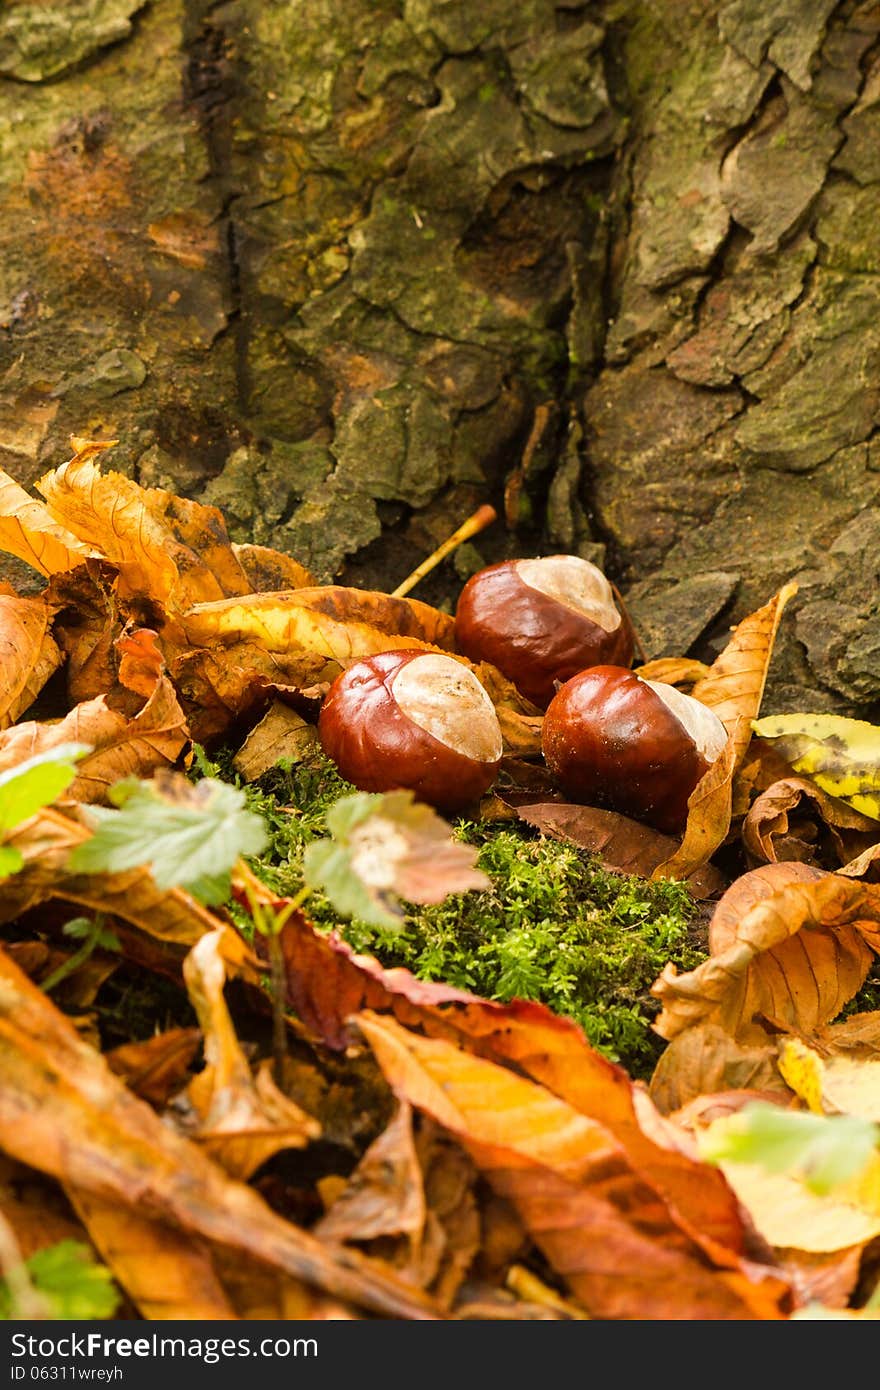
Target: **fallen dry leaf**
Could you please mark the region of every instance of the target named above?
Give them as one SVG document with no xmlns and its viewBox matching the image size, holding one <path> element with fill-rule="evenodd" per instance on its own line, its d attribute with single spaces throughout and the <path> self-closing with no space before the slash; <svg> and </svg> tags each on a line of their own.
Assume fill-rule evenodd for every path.
<svg viewBox="0 0 880 1390">
<path fill-rule="evenodd" d="M 208 1251 L 188 1235 L 145 1217 L 129 1206 L 103 1200 L 90 1193 L 67 1185 L 67 1194 L 98 1252 L 143 1317 L 150 1320 L 233 1320 L 236 1315 L 215 1272 Z"/>
<path fill-rule="evenodd" d="M 116 591 L 117 570 L 105 560 L 89 559 L 71 571 L 53 576 L 46 590 L 46 598 L 57 612 L 53 624 L 53 635 L 66 659 L 67 697 L 71 705 L 110 694 L 117 689 L 118 657 L 115 644 L 131 620 L 133 627 L 138 625 L 131 606 L 120 601 Z"/>
<path fill-rule="evenodd" d="M 90 745 L 93 750 L 78 761 L 76 778 L 67 795 L 81 802 L 102 802 L 111 784 L 128 776 L 146 776 L 160 767 L 172 766 L 191 739 L 173 687 L 166 675 L 154 632 L 144 629 L 121 636 L 116 645 L 119 653 L 119 681 L 125 695 L 117 707 L 103 696 L 76 706 L 64 719 L 52 724 L 36 722 L 20 724 L 0 734 L 0 772 L 28 758 L 70 741 Z"/>
<path fill-rule="evenodd" d="M 649 1089 L 652 1100 L 663 1115 L 670 1115 L 699 1098 L 733 1090 L 775 1092 L 781 1097 L 790 1093 L 779 1075 L 777 1065 L 778 1054 L 775 1046 L 769 1042 L 762 1046 L 748 1047 L 738 1042 L 718 1024 L 702 1023 L 688 1028 L 673 1039 L 662 1053 L 651 1077 Z"/>
<path fill-rule="evenodd" d="M 306 1232 L 275 1215 L 254 1190 L 230 1178 L 191 1142 L 176 1134 L 144 1102 L 133 1096 L 96 1051 L 81 1041 L 72 1025 L 0 950 L 0 1055 L 5 1081 L 0 1093 L 0 1145 L 8 1154 L 98 1199 L 130 1209 L 179 1230 L 240 1252 L 346 1300 L 391 1317 L 430 1318 L 440 1315 L 437 1305 L 382 1266 L 355 1251 L 329 1248 Z"/>
<path fill-rule="evenodd" d="M 723 843 L 729 831 L 732 813 L 732 781 L 738 745 L 738 735 L 734 727 L 720 756 L 709 768 L 688 799 L 688 816 L 683 839 L 673 853 L 654 868 L 651 875 L 651 879 L 670 878 L 686 881 L 708 865 L 709 859 Z"/>
<path fill-rule="evenodd" d="M 842 875 L 874 882 L 880 881 L 880 842 L 867 848 L 860 854 L 841 867 L 838 871 Z"/>
<path fill-rule="evenodd" d="M 606 868 L 649 878 L 658 864 L 668 862 L 678 847 L 675 840 L 622 814 L 593 807 L 563 802 L 536 802 L 515 807 L 518 817 L 556 839 L 579 846 L 598 855 Z M 707 898 L 720 891 L 725 881 L 723 875 L 711 865 L 704 865 L 689 876 L 686 883 L 696 898 Z"/>
<path fill-rule="evenodd" d="M 232 548 L 234 555 L 244 571 L 251 591 L 257 593 L 316 587 L 318 582 L 314 575 L 289 555 L 261 545 L 233 543 Z"/>
<path fill-rule="evenodd" d="M 340 668 L 353 661 L 384 650 L 426 647 L 448 649 L 453 646 L 453 619 L 419 600 L 393 597 L 381 592 L 328 585 L 305 589 L 259 594 L 194 605 L 184 616 L 184 630 L 192 646 L 220 643 L 226 645 L 251 640 L 267 652 L 290 653 L 298 650 L 313 653 L 338 663 Z"/>
<path fill-rule="evenodd" d="M 0 690 L 0 730 L 8 728 L 29 708 L 49 678 L 61 663 L 62 655 L 49 630 L 53 612 L 45 597 L 21 598 L 0 585 L 0 670 L 4 679 Z"/>
<path fill-rule="evenodd" d="M 97 443 L 74 441 L 77 450 L 72 459 L 42 477 L 37 486 L 53 519 L 78 537 L 90 553 L 97 553 L 118 568 L 120 593 L 147 596 L 175 610 L 235 594 L 247 594 L 249 586 L 243 570 L 233 554 L 220 512 L 158 489 L 148 490 L 117 472 L 102 473 L 95 461 L 97 453 L 115 441 Z"/>
<path fill-rule="evenodd" d="M 713 709 L 735 741 L 734 768 L 741 764 L 751 738 L 751 721 L 758 717 L 778 626 L 785 607 L 798 590 L 794 582 L 784 585 L 767 604 L 741 621 L 734 630 L 730 641 L 713 663 L 707 674 L 692 687 L 691 695 Z"/>
<path fill-rule="evenodd" d="M 785 1280 L 769 1268 L 749 1267 L 732 1257 L 724 1269 L 713 1268 L 658 1201 L 655 1193 L 628 1171 L 625 1153 L 606 1131 L 541 1086 L 444 1041 L 419 1037 L 386 1018 L 363 1012 L 356 1019 L 395 1093 L 431 1116 L 457 1137 L 497 1192 L 511 1201 L 539 1248 L 591 1317 L 660 1319 L 672 1317 L 781 1318 L 789 1295 Z"/>
<path fill-rule="evenodd" d="M 656 659 L 635 668 L 635 673 L 643 679 L 657 681 L 681 687 L 691 687 L 708 675 L 711 668 L 704 663 L 694 659 L 682 657 L 668 657 Z"/>
<path fill-rule="evenodd" d="M 245 1179 L 275 1154 L 286 1149 L 303 1148 L 322 1133 L 320 1125 L 277 1088 L 270 1075 L 270 1063 L 263 1063 L 255 1080 L 239 1043 L 224 996 L 226 973 L 222 950 L 224 932 L 217 930 L 203 935 L 187 955 L 183 967 L 184 979 L 204 1037 L 205 1067 L 190 1083 L 188 1093 L 199 1121 L 187 1129 L 231 1175 Z"/>
<path fill-rule="evenodd" d="M 23 560 L 40 573 L 47 577 L 73 568 L 95 552 L 85 543 L 57 523 L 43 503 L 32 497 L 7 474 L 0 469 L 0 549 Z"/>
<path fill-rule="evenodd" d="M 742 826 L 743 841 L 748 852 L 759 862 L 777 862 L 780 858 L 791 859 L 798 857 L 793 853 L 779 854 L 779 845 L 789 848 L 786 842 L 790 828 L 790 813 L 801 806 L 804 801 L 811 802 L 817 816 L 830 830 L 841 860 L 847 857 L 840 831 L 877 835 L 880 828 L 870 818 L 853 809 L 845 802 L 824 792 L 814 783 L 800 777 L 788 777 L 774 783 L 759 795 L 750 808 Z"/>
<path fill-rule="evenodd" d="M 815 1113 L 849 1113 L 880 1125 L 880 1048 L 876 1049 L 873 1056 L 866 1055 L 864 1048 L 858 1056 L 825 1052 L 824 1056 L 797 1038 L 783 1040 L 779 1068 L 788 1083 Z"/>
<path fill-rule="evenodd" d="M 664 1005 L 653 1027 L 668 1040 L 698 1023 L 715 1022 L 743 1043 L 762 1043 L 767 1036 L 758 1019 L 808 1035 L 835 1016 L 860 987 L 870 969 L 873 949 L 880 947 L 880 888 L 792 863 L 763 866 L 739 878 L 719 902 L 710 925 L 710 958 L 693 971 L 680 975 L 668 964 L 652 988 Z"/>
<path fill-rule="evenodd" d="M 191 1065 L 201 1045 L 201 1034 L 197 1027 L 178 1027 L 169 1029 L 143 1041 L 124 1044 L 104 1053 L 105 1059 L 115 1074 L 121 1077 L 134 1093 L 160 1109 L 164 1107 L 172 1096 L 184 1086 Z"/>
<path fill-rule="evenodd" d="M 233 767 L 248 782 L 255 781 L 283 758 L 297 764 L 319 744 L 317 729 L 294 710 L 277 699 L 250 733 L 233 760 Z"/>
<path fill-rule="evenodd" d="M 326 1213 L 312 1229 L 315 1235 L 333 1241 L 366 1241 L 382 1236 L 403 1234 L 417 1248 L 425 1226 L 427 1211 L 420 1164 L 417 1156 L 412 1126 L 412 1108 L 403 1100 L 386 1128 L 367 1149 L 349 1179 Z"/>
</svg>

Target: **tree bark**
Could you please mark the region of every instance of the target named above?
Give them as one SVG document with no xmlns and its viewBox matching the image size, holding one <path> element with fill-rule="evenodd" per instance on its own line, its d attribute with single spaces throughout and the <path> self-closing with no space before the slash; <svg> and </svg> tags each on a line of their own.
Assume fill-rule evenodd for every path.
<svg viewBox="0 0 880 1390">
<path fill-rule="evenodd" d="M 0 464 L 25 484 L 67 457 L 69 434 L 117 437 L 110 464 L 141 480 L 219 504 L 235 535 L 286 549 L 321 575 L 390 588 L 479 502 L 494 501 L 503 520 L 419 587 L 419 597 L 452 602 L 467 568 L 509 554 L 568 549 L 602 561 L 626 593 L 650 653 L 712 653 L 735 621 L 791 576 L 800 579 L 771 676 L 774 707 L 852 710 L 870 717 L 880 708 L 880 292 L 880 5 L 849 0 L 604 0 L 273 0 L 66 0 L 53 6 L 14 0 L 0 14 L 0 235 Z"/>
</svg>

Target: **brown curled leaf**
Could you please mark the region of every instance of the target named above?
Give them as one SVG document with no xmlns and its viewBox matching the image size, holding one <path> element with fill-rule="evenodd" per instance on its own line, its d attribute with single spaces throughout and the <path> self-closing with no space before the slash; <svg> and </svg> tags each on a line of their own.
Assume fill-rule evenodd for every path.
<svg viewBox="0 0 880 1390">
<path fill-rule="evenodd" d="M 539 802 L 517 806 L 517 816 L 544 833 L 564 842 L 577 845 L 598 855 L 606 868 L 649 878 L 658 865 L 669 860 L 677 848 L 675 840 L 637 821 L 615 812 L 564 802 Z M 703 865 L 686 879 L 688 886 L 696 898 L 709 897 L 720 891 L 725 881 L 723 875 L 711 865 Z"/>
<path fill-rule="evenodd" d="M 808 1036 L 835 1016 L 862 985 L 872 962 L 872 950 L 880 949 L 880 888 L 790 862 L 757 868 L 736 881 L 717 905 L 710 928 L 711 956 L 693 971 L 680 975 L 668 964 L 651 990 L 663 1002 L 663 1010 L 653 1026 L 667 1040 L 698 1024 L 714 1022 L 745 1044 L 761 1044 L 768 1036 L 760 1021 L 768 1018 L 776 1028 L 788 1028 Z"/>
<path fill-rule="evenodd" d="M 745 847 L 755 860 L 771 863 L 792 856 L 778 854 L 779 845 L 789 834 L 791 812 L 799 808 L 804 801 L 811 803 L 819 819 L 830 831 L 841 858 L 845 858 L 842 832 L 858 833 L 880 838 L 880 828 L 875 821 L 850 806 L 844 801 L 825 792 L 815 783 L 806 779 L 790 776 L 775 782 L 758 796 L 750 808 L 741 828 Z"/>
<path fill-rule="evenodd" d="M 0 685 L 0 730 L 8 728 L 29 708 L 44 685 L 63 660 L 50 631 L 53 611 L 44 596 L 25 598 L 0 590 L 0 671 L 2 678 Z"/>
<path fill-rule="evenodd" d="M 144 629 L 123 635 L 116 643 L 122 699 L 114 704 L 104 695 L 76 706 L 64 719 L 53 724 L 34 722 L 18 725 L 0 734 L 0 770 L 10 769 L 18 763 L 63 743 L 74 742 L 90 745 L 92 749 L 77 765 L 77 776 L 67 795 L 82 802 L 103 801 L 110 785 L 126 776 L 147 776 L 160 767 L 172 767 L 191 739 L 172 684 L 164 672 L 164 665 L 154 632 Z"/>
</svg>

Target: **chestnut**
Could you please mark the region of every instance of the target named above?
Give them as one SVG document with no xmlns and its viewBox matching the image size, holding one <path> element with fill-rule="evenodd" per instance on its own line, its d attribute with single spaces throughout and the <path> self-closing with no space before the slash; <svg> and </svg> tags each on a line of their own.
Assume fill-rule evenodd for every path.
<svg viewBox="0 0 880 1390">
<path fill-rule="evenodd" d="M 559 684 L 583 669 L 605 662 L 625 666 L 632 662 L 634 639 L 630 623 L 617 607 L 611 586 L 598 566 L 576 556 L 566 554 L 500 562 L 480 570 L 467 581 L 460 594 L 455 615 L 455 639 L 458 650 L 472 660 L 493 663 L 533 704 L 545 709 Z"/>
<path fill-rule="evenodd" d="M 625 667 L 601 665 L 580 672 L 560 688 L 547 709 L 542 726 L 542 751 L 551 775 L 569 799 L 621 812 L 670 834 L 682 830 L 687 820 L 688 797 L 728 742 L 726 729 L 713 710 L 670 685 L 644 679 Z"/>
<path fill-rule="evenodd" d="M 456 658 L 440 653 L 407 650 L 385 652 L 357 661 L 332 682 L 319 714 L 318 731 L 322 747 L 346 779 L 361 790 L 379 792 L 405 788 L 436 809 L 454 814 L 477 800 L 495 780 L 502 753 L 502 734 L 493 703 L 474 673 Z"/>
</svg>

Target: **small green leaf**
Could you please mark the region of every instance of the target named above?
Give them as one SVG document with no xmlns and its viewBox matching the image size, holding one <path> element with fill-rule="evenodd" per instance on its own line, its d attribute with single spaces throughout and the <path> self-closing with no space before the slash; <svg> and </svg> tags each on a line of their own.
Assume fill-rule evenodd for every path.
<svg viewBox="0 0 880 1390">
<path fill-rule="evenodd" d="M 122 1300 L 108 1269 L 95 1261 L 92 1251 L 85 1244 L 67 1239 L 38 1251 L 25 1263 L 35 1289 L 48 1301 L 53 1318 L 69 1320 L 87 1320 L 112 1318 Z M 5 1320 L 18 1316 L 12 1304 L 8 1286 L 4 1279 L 0 1284 L 0 1318 Z"/>
<path fill-rule="evenodd" d="M 0 774 L 0 835 L 4 835 L 53 802 L 76 778 L 76 762 L 92 750 L 90 745 L 78 743 L 64 743 L 33 757 Z"/>
<path fill-rule="evenodd" d="M 99 915 L 94 918 L 82 917 L 71 919 L 65 923 L 62 929 L 63 935 L 72 940 L 93 941 L 94 947 L 109 950 L 119 950 L 121 944 L 116 933 L 110 929 L 103 926 L 103 917 Z"/>
<path fill-rule="evenodd" d="M 214 905 L 229 895 L 229 873 L 238 856 L 259 854 L 269 840 L 263 818 L 246 809 L 244 792 L 213 779 L 205 779 L 192 787 L 187 784 L 187 796 L 163 794 L 153 782 L 125 780 L 112 790 L 122 809 L 88 807 L 87 817 L 96 827 L 93 837 L 76 848 L 70 858 L 70 867 L 77 873 L 117 873 L 148 865 L 160 890 L 180 885 Z"/>
<path fill-rule="evenodd" d="M 786 1110 L 770 1104 L 754 1103 L 735 1114 L 716 1121 L 699 1137 L 700 1154 L 706 1161 L 759 1164 L 771 1172 L 784 1172 L 801 1177 L 809 1188 L 819 1194 L 824 1194 L 858 1175 L 867 1165 L 880 1142 L 880 1127 L 857 1116 L 849 1115 L 825 1116 Z"/>
<path fill-rule="evenodd" d="M 752 722 L 752 729 L 760 737 L 770 742 L 778 753 L 795 771 L 811 777 L 822 790 L 845 801 L 855 809 L 870 817 L 880 820 L 880 727 L 867 722 L 836 715 L 807 713 L 770 716 Z"/>
</svg>

